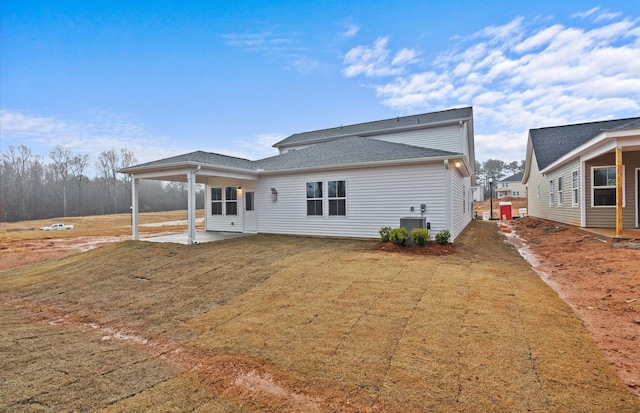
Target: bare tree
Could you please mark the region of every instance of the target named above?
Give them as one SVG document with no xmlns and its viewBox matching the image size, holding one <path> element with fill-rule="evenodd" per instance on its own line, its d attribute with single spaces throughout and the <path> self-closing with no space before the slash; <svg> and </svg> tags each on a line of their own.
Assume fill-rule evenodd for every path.
<svg viewBox="0 0 640 413">
<path fill-rule="evenodd" d="M 109 195 L 109 181 L 111 181 L 111 187 L 113 190 L 113 202 L 114 208 L 113 212 L 117 214 L 117 193 L 116 189 L 117 179 L 117 173 L 119 161 L 118 153 L 113 149 L 101 152 L 99 156 L 99 164 L 97 164 L 107 183 L 107 195 Z"/>
<path fill-rule="evenodd" d="M 131 166 L 137 162 L 137 159 L 132 151 L 121 147 L 120 154 L 120 168 L 125 168 Z M 125 195 L 125 199 L 129 200 L 128 204 L 131 205 L 131 177 L 125 174 L 124 183 Z"/>
<path fill-rule="evenodd" d="M 89 155 L 85 154 L 86 155 L 75 155 L 72 159 L 70 164 L 71 172 L 73 176 L 77 181 L 78 189 L 78 215 L 82 215 L 82 184 L 85 171 L 89 164 Z"/>
<path fill-rule="evenodd" d="M 17 214 L 18 220 L 24 220 L 27 215 L 26 207 L 27 203 L 25 187 L 32 158 L 32 151 L 24 145 L 20 145 L 17 149 L 10 145 L 7 153 L 3 153 L 2 157 L 3 163 L 3 176 L 2 180 L 6 181 L 7 189 L 7 195 L 11 196 L 11 191 L 15 192 L 15 206 L 19 213 Z"/>
<path fill-rule="evenodd" d="M 56 145 L 50 153 L 50 157 L 53 161 L 53 166 L 52 164 L 55 179 L 61 181 L 62 185 L 63 212 L 63 216 L 67 217 L 67 186 L 70 174 L 71 173 L 70 166 L 72 159 L 72 154 L 70 149 L 64 148 L 60 145 Z"/>
</svg>

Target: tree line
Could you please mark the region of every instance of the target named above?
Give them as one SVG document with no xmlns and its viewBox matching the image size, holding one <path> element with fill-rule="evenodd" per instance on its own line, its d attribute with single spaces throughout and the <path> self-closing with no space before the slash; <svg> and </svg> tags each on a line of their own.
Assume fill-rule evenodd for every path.
<svg viewBox="0 0 640 413">
<path fill-rule="evenodd" d="M 495 189 L 495 184 L 501 180 L 510 176 L 520 173 L 524 173 L 525 167 L 525 160 L 517 161 L 513 161 L 509 163 L 499 160 L 493 159 L 489 159 L 481 163 L 476 160 L 475 163 L 475 175 L 477 185 L 482 185 L 484 188 L 484 194 L 485 198 L 488 198 L 490 194 L 489 182 L 493 182 Z"/>
<path fill-rule="evenodd" d="M 137 163 L 134 152 L 123 148 L 119 150 L 113 149 L 101 152 L 94 162 L 96 173 L 92 178 L 86 174 L 92 160 L 89 155 L 73 153 L 70 149 L 58 145 L 50 151 L 48 159 L 34 154 L 25 144 L 17 147 L 11 146 L 2 153 L 0 168 L 0 221 L 10 222 L 58 217 L 97 215 L 130 212 L 131 200 L 131 180 L 129 176 L 116 172 L 120 169 Z M 139 188 L 139 203 L 141 212 L 187 209 L 187 189 L 184 183 L 141 180 Z M 196 197 L 198 207 L 202 208 L 204 201 L 204 192 L 200 189 Z"/>
</svg>

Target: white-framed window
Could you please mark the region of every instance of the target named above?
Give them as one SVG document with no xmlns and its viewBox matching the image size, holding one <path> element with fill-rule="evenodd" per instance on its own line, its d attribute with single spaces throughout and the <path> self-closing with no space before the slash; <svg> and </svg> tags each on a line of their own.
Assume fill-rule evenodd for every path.
<svg viewBox="0 0 640 413">
<path fill-rule="evenodd" d="M 507 183 L 502 183 L 502 188 L 508 188 L 509 184 Z"/>
<path fill-rule="evenodd" d="M 557 203 L 559 207 L 563 207 L 563 178 L 564 177 L 560 176 L 557 179 L 558 190 L 557 193 Z"/>
<path fill-rule="evenodd" d="M 238 215 L 237 200 L 237 187 L 225 187 L 225 213 L 227 216 L 232 215 Z"/>
<path fill-rule="evenodd" d="M 607 207 L 616 206 L 616 166 L 599 166 L 597 167 L 592 167 L 592 207 Z M 625 205 L 624 189 L 623 191 L 623 208 Z M 623 178 L 622 187 L 624 188 L 624 168 L 623 171 Z"/>
<path fill-rule="evenodd" d="M 223 208 L 222 207 L 223 200 L 222 197 L 222 187 L 211 187 L 211 215 L 222 215 Z"/>
<path fill-rule="evenodd" d="M 323 182 L 320 181 L 316 182 L 306 182 L 307 212 L 307 216 L 323 216 L 323 210 L 322 206 L 323 200 Z"/>
<path fill-rule="evenodd" d="M 554 206 L 554 180 L 552 179 L 550 180 L 549 181 L 549 206 L 552 207 Z"/>
<path fill-rule="evenodd" d="M 579 207 L 579 183 L 578 170 L 574 170 L 576 171 L 572 171 L 572 207 Z"/>
<path fill-rule="evenodd" d="M 513 195 L 514 197 L 518 197 L 520 196 L 520 192 L 518 191 L 513 191 Z"/>
<path fill-rule="evenodd" d="M 328 181 L 328 196 L 329 216 L 346 216 L 346 180 L 340 180 L 338 181 Z"/>
</svg>

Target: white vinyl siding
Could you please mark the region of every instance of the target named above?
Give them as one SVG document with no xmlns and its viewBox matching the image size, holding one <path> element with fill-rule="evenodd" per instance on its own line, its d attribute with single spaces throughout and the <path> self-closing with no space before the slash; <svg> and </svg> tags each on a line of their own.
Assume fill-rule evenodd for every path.
<svg viewBox="0 0 640 413">
<path fill-rule="evenodd" d="M 371 138 L 384 141 L 434 149 L 438 149 L 458 153 L 463 153 L 463 151 L 468 150 L 468 145 L 463 144 L 464 139 L 462 138 L 461 127 L 457 124 L 448 125 L 395 133 L 389 134 L 384 134 L 371 136 Z"/>
<path fill-rule="evenodd" d="M 452 238 L 458 235 L 447 225 L 447 183 L 443 162 L 428 164 L 352 169 L 279 175 L 266 175 L 261 178 L 258 193 L 258 212 L 259 232 L 306 235 L 379 238 L 378 230 L 383 226 L 398 227 L 401 217 L 421 217 L 420 204 L 426 204 L 427 208 L 425 215 L 434 233 L 447 228 L 452 232 Z M 307 182 L 326 182 L 344 180 L 347 184 L 346 209 L 349 215 L 343 219 L 333 219 L 326 214 L 322 217 L 307 217 L 306 212 L 306 192 L 300 188 L 304 188 Z M 270 188 L 275 188 L 278 192 L 278 200 L 272 203 Z M 324 197 L 323 208 L 326 212 L 328 206 L 328 197 Z"/>
<path fill-rule="evenodd" d="M 552 179 L 553 180 L 549 180 L 549 184 L 548 188 L 549 192 L 549 207 L 554 207 L 554 180 Z"/>
</svg>

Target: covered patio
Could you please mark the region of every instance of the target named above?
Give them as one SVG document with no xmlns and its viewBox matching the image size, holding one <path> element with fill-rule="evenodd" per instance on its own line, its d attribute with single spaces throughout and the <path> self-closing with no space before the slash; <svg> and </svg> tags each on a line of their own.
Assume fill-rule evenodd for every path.
<svg viewBox="0 0 640 413">
<path fill-rule="evenodd" d="M 244 235 L 239 233 L 208 232 L 205 218 L 205 231 L 197 233 L 198 238 L 196 242 L 196 184 L 206 185 L 210 179 L 233 179 L 248 182 L 257 181 L 258 171 L 251 170 L 251 161 L 222 155 L 198 151 L 195 152 L 131 167 L 123 168 L 118 172 L 127 174 L 131 177 L 132 185 L 132 240 L 140 240 L 139 229 L 139 182 L 143 179 L 186 183 L 188 200 L 187 211 L 187 232 L 180 237 L 176 236 L 168 236 L 172 241 L 164 241 L 190 244 L 219 240 L 215 237 L 230 237 L 224 234 Z"/>
</svg>

